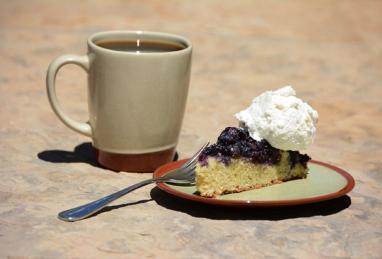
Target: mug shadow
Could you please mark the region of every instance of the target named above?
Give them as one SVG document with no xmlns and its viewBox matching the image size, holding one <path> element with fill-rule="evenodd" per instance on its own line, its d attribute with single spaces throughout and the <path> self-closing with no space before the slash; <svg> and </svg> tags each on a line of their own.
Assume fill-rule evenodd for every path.
<svg viewBox="0 0 382 259">
<path fill-rule="evenodd" d="M 47 162 L 56 163 L 86 163 L 95 167 L 104 168 L 96 162 L 96 158 L 95 151 L 92 146 L 91 142 L 85 142 L 76 146 L 73 151 L 57 150 L 46 150 L 38 153 L 37 156 L 40 159 Z"/>
<path fill-rule="evenodd" d="M 194 217 L 198 217 L 219 220 L 266 220 L 275 221 L 296 218 L 318 216 L 325 216 L 337 213 L 347 208 L 351 205 L 351 198 L 347 195 L 334 199 L 310 204 L 282 207 L 270 207 L 246 208 L 218 206 L 205 204 L 183 199 L 164 192 L 157 187 L 155 187 L 150 191 L 151 198 L 159 205 L 168 209 L 182 212 Z"/>
<path fill-rule="evenodd" d="M 99 168 L 108 169 L 100 165 L 96 160 L 96 154 L 91 142 L 85 142 L 76 146 L 73 151 L 59 150 L 48 150 L 42 151 L 37 154 L 37 157 L 41 160 L 48 162 L 55 163 L 85 163 Z M 178 153 L 176 151 L 173 161 L 177 161 L 179 157 Z"/>
</svg>

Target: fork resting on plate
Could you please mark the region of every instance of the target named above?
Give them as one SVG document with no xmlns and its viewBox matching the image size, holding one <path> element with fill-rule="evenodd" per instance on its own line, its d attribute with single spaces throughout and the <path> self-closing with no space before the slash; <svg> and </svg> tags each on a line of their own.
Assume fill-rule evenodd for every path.
<svg viewBox="0 0 382 259">
<path fill-rule="evenodd" d="M 155 178 L 145 180 L 130 186 L 126 188 L 109 195 L 97 200 L 68 210 L 63 211 L 58 214 L 58 218 L 62 220 L 71 222 L 80 220 L 85 218 L 97 212 L 106 206 L 110 203 L 134 190 L 149 184 L 158 182 L 162 182 L 178 184 L 191 184 L 195 183 L 195 170 L 197 159 L 201 152 L 207 147 L 209 143 L 207 143 L 200 149 L 185 163 L 181 167 L 174 170 L 162 176 Z"/>
</svg>

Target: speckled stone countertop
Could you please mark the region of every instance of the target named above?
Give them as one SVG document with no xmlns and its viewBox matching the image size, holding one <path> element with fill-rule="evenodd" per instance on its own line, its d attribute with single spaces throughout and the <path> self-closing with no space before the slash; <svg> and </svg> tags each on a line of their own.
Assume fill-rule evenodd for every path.
<svg viewBox="0 0 382 259">
<path fill-rule="evenodd" d="M 1 1 L 0 14 L 0 216 L 0 258 L 234 258 L 285 257 L 292 258 L 382 258 L 382 36 L 381 1 L 174 1 L 14 1 Z M 192 77 L 187 107 L 178 149 L 181 158 L 191 155 L 203 142 L 213 140 L 226 125 L 236 125 L 233 114 L 248 105 L 253 97 L 266 90 L 292 84 L 300 96 L 317 109 L 320 115 L 316 140 L 307 152 L 315 159 L 336 165 L 350 172 L 356 180 L 356 186 L 349 195 L 332 201 L 297 207 L 266 209 L 233 209 L 208 206 L 174 198 L 151 186 L 144 187 L 115 202 L 95 216 L 75 223 L 62 222 L 55 217 L 59 211 L 93 200 L 131 184 L 149 178 L 150 174 L 115 173 L 98 167 L 92 155 L 90 140 L 66 128 L 51 111 L 45 92 L 45 72 L 50 61 L 58 55 L 68 53 L 81 54 L 86 52 L 86 38 L 94 32 L 113 29 L 148 30 L 176 33 L 190 38 L 194 45 Z M 69 114 L 79 120 L 87 120 L 86 87 L 86 74 L 73 65 L 62 69 L 57 80 L 59 99 Z"/>
</svg>

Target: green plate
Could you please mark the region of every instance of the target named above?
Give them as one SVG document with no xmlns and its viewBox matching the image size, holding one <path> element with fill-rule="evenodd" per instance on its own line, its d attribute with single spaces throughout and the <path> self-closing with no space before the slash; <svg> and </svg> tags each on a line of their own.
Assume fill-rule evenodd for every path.
<svg viewBox="0 0 382 259">
<path fill-rule="evenodd" d="M 293 180 L 279 184 L 243 192 L 223 195 L 215 198 L 206 198 L 196 194 L 196 190 L 195 186 L 184 186 L 162 183 L 158 183 L 157 186 L 164 191 L 179 197 L 200 202 L 217 205 L 234 206 L 281 206 L 296 205 L 317 202 L 336 198 L 344 195 L 352 190 L 355 184 L 352 176 L 342 169 L 319 161 L 310 161 L 308 164 L 309 172 L 308 177 L 304 179 Z M 170 171 L 179 167 L 187 160 L 173 162 L 162 166 L 154 172 L 154 177 L 163 175 Z"/>
</svg>

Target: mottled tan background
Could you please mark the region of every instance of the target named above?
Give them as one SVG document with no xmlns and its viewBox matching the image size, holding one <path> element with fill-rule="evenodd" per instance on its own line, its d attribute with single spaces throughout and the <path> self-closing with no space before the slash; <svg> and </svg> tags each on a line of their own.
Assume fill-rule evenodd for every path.
<svg viewBox="0 0 382 259">
<path fill-rule="evenodd" d="M 244 258 L 280 256 L 285 257 L 316 258 L 325 257 L 380 258 L 382 254 L 382 101 L 382 1 L 303 1 L 211 1 L 9 1 L 1 0 L 0 8 L 0 258 L 31 258 L 139 258 L 143 257 L 174 258 Z M 265 90 L 292 84 L 300 95 L 319 111 L 320 116 L 316 141 L 307 152 L 315 159 L 331 163 L 349 171 L 356 178 L 356 187 L 348 196 L 332 201 L 307 206 L 268 210 L 260 209 L 244 210 L 210 207 L 173 198 L 151 186 L 133 192 L 94 217 L 75 223 L 66 223 L 56 219 L 56 213 L 62 210 L 94 199 L 151 176 L 147 174 L 116 173 L 97 167 L 92 157 L 89 140 L 65 127 L 51 111 L 45 93 L 45 70 L 55 56 L 66 53 L 83 54 L 86 50 L 85 39 L 94 32 L 111 29 L 150 30 L 177 33 L 189 37 L 194 44 L 193 70 L 187 109 L 178 149 L 180 157 L 188 157 L 205 141 L 213 140 L 226 125 L 236 125 L 233 114 L 248 105 L 253 97 Z M 80 120 L 87 120 L 86 75 L 77 67 L 69 66 L 62 69 L 58 77 L 59 98 L 68 113 Z"/>
</svg>

